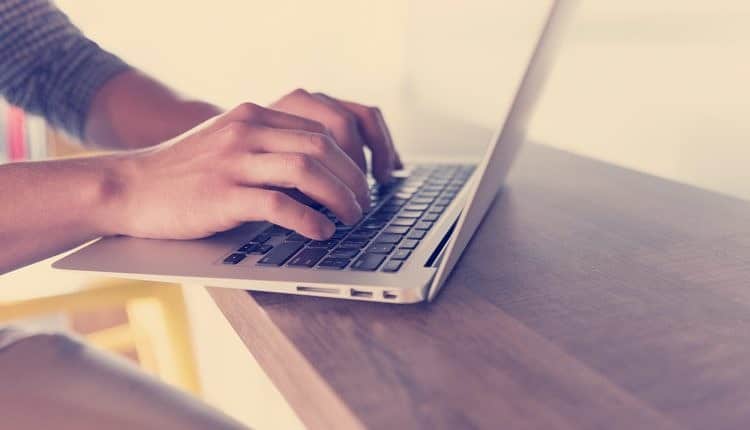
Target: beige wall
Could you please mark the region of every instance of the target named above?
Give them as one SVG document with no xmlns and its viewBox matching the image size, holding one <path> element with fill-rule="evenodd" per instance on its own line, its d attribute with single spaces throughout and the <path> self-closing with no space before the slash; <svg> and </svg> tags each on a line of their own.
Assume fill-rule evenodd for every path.
<svg viewBox="0 0 750 430">
<path fill-rule="evenodd" d="M 692 1 L 676 0 L 588 1 L 583 4 L 532 127 L 533 136 L 557 146 L 660 175 L 750 198 L 750 182 L 745 174 L 750 156 L 750 84 L 750 26 L 745 25 L 750 14 L 750 2 L 738 0 Z M 95 0 L 58 0 L 59 5 L 96 39 L 134 63 L 172 83 L 176 87 L 226 105 L 249 99 L 264 103 L 298 85 L 384 104 L 385 94 L 400 82 L 407 61 L 419 54 L 405 55 L 407 33 L 413 40 L 415 29 L 429 30 L 437 9 L 460 3 L 447 0 L 383 0 L 376 2 L 357 0 L 299 1 L 215 0 L 211 2 L 166 0 L 99 1 Z M 486 12 L 469 18 L 468 12 L 456 10 L 451 32 L 478 31 L 477 18 L 484 24 L 492 23 L 491 16 L 520 2 L 476 1 L 470 9 Z M 491 87 L 496 81 L 491 74 L 478 74 L 476 84 Z M 489 126 L 494 122 L 482 110 L 476 117 Z M 406 152 L 420 151 L 402 142 Z M 539 0 L 522 2 L 533 7 Z M 450 42 L 447 37 L 433 46 Z M 436 24 L 431 33 L 440 35 Z M 492 25 L 483 32 L 492 35 Z"/>
</svg>

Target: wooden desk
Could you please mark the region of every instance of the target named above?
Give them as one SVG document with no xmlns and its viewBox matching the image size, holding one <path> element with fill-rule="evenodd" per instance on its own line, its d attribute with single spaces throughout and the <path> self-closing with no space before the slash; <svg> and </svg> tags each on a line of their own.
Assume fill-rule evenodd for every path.
<svg viewBox="0 0 750 430">
<path fill-rule="evenodd" d="M 745 429 L 750 427 L 750 203 L 623 169 L 541 146 L 528 145 L 515 169 L 508 188 L 499 196 L 438 300 L 432 304 L 398 306 L 215 289 L 209 291 L 248 347 L 305 424 L 311 428 L 444 429 L 488 428 L 539 429 L 659 429 L 664 428 Z"/>
</svg>

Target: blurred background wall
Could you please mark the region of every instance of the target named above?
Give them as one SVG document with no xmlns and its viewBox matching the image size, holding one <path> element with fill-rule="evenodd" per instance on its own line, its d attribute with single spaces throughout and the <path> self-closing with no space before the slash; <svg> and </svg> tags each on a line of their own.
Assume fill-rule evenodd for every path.
<svg viewBox="0 0 750 430">
<path fill-rule="evenodd" d="M 533 124 L 531 137 L 559 147 L 667 177 L 743 197 L 750 197 L 747 163 L 750 159 L 750 53 L 750 2 L 739 0 L 677 0 L 583 1 Z M 209 2 L 190 0 L 132 0 L 128 1 L 58 0 L 58 4 L 91 36 L 126 59 L 184 91 L 229 106 L 245 99 L 265 103 L 298 86 L 382 104 L 420 50 L 413 49 L 413 40 L 428 31 L 434 44 L 418 43 L 419 48 L 449 45 L 456 34 L 493 35 L 493 16 L 518 7 L 518 2 L 479 0 L 458 3 L 448 0 L 383 0 L 376 2 L 357 0 L 292 1 L 216 0 Z M 492 87 L 497 80 L 491 73 L 475 75 L 476 85 Z M 480 114 L 478 119 L 487 126 L 494 126 L 495 118 Z M 459 5 L 448 17 L 434 12 Z M 399 142 L 407 153 L 420 152 L 405 142 Z M 521 2 L 531 9 L 538 7 L 539 0 Z"/>
</svg>

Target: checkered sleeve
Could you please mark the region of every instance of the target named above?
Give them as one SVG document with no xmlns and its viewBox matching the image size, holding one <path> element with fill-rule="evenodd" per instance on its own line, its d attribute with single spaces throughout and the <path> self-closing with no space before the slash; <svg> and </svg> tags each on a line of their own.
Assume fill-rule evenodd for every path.
<svg viewBox="0 0 750 430">
<path fill-rule="evenodd" d="M 44 117 L 52 125 L 63 129 L 79 138 L 83 138 L 86 119 L 91 102 L 98 89 L 113 76 L 130 68 L 127 64 L 114 55 L 102 49 L 95 43 L 88 39 L 70 21 L 67 16 L 58 9 L 48 0 L 0 0 L 0 93 L 11 103 Z"/>
</svg>

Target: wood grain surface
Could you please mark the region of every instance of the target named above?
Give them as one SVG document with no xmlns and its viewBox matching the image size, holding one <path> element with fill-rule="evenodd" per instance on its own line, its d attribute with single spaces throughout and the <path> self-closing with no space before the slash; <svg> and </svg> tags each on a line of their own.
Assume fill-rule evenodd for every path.
<svg viewBox="0 0 750 430">
<path fill-rule="evenodd" d="M 750 429 L 750 203 L 537 145 L 526 146 L 505 190 L 500 194 L 437 301 L 431 304 L 391 305 L 210 288 L 211 294 L 245 343 L 303 421 L 309 428 L 438 429 L 508 428 L 517 429 Z"/>
</svg>

